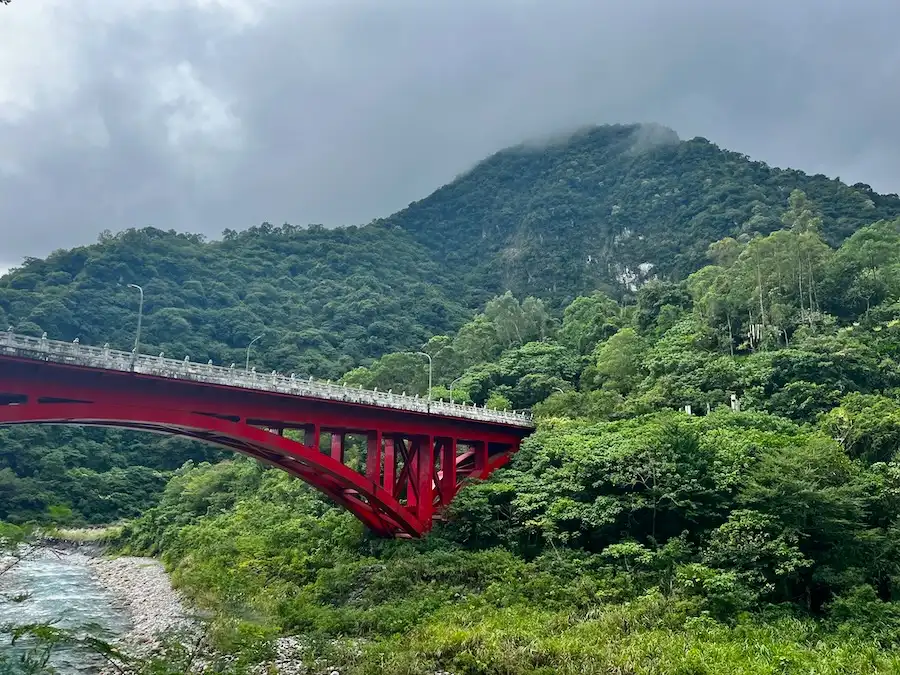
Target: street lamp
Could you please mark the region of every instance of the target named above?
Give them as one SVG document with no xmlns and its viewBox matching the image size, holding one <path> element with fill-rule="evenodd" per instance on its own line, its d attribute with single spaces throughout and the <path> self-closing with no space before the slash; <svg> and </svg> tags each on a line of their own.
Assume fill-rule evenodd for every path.
<svg viewBox="0 0 900 675">
<path fill-rule="evenodd" d="M 246 353 L 246 358 L 245 371 L 249 371 L 249 366 L 250 354 L 251 348 L 253 344 L 264 336 L 264 334 L 260 334 L 260 335 L 252 339 L 247 348 Z"/>
<path fill-rule="evenodd" d="M 428 360 L 429 365 L 428 378 L 428 401 L 430 406 L 432 387 L 433 363 L 431 355 L 425 352 L 415 352 L 419 355 L 424 355 Z"/>
<path fill-rule="evenodd" d="M 465 374 L 460 376 L 451 382 L 449 386 L 450 398 L 450 403 L 453 404 L 453 386 L 462 379 L 465 375 Z"/>
<path fill-rule="evenodd" d="M 140 292 L 139 310 L 136 334 L 132 358 L 132 368 L 133 370 L 139 351 L 143 308 L 144 300 L 144 292 L 142 287 L 136 284 L 128 284 L 128 288 L 136 289 Z"/>
</svg>

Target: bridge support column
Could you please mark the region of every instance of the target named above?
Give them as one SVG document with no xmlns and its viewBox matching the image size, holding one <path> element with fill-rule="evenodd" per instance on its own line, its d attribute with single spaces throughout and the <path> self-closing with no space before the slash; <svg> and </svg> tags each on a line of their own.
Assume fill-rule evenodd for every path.
<svg viewBox="0 0 900 675">
<path fill-rule="evenodd" d="M 381 431 L 373 431 L 368 433 L 367 444 L 366 467 L 366 477 L 376 485 L 380 485 L 381 471 L 382 436 Z"/>
<path fill-rule="evenodd" d="M 344 462 L 345 440 L 345 436 L 343 432 L 337 431 L 333 431 L 331 435 L 331 458 L 343 464 Z"/>
<path fill-rule="evenodd" d="M 304 444 L 317 450 L 320 450 L 320 427 L 316 424 L 311 425 L 307 425 L 303 427 L 304 433 Z"/>
<path fill-rule="evenodd" d="M 456 468 L 457 442 L 456 438 L 448 438 L 443 440 L 442 450 L 441 467 L 442 472 L 440 489 L 441 501 L 442 505 L 447 506 L 455 495 L 457 480 Z"/>
<path fill-rule="evenodd" d="M 382 485 L 391 497 L 395 496 L 395 478 L 396 468 L 395 445 L 395 439 L 392 437 L 386 437 L 384 440 L 384 472 Z"/>
<path fill-rule="evenodd" d="M 416 510 L 416 514 L 422 523 L 426 523 L 430 525 L 433 513 L 433 495 L 435 462 L 434 451 L 434 436 L 424 436 L 418 440 L 418 451 L 412 454 L 417 458 L 416 466 L 411 467 L 410 477 L 417 482 L 418 501 Z"/>
<path fill-rule="evenodd" d="M 475 441 L 472 445 L 474 453 L 474 470 L 473 475 L 477 478 L 483 478 L 487 468 L 488 460 L 488 452 L 487 443 L 484 441 Z"/>
<path fill-rule="evenodd" d="M 404 468 L 405 477 L 407 485 L 406 490 L 406 503 L 407 507 L 415 512 L 417 507 L 419 494 L 418 493 L 419 486 L 418 479 L 419 453 L 420 439 L 414 437 L 410 439 L 406 456 L 406 465 Z"/>
</svg>

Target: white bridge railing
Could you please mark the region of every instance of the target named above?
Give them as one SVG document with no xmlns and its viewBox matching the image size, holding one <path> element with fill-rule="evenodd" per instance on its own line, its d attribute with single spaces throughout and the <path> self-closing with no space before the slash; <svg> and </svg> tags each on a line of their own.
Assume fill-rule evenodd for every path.
<svg viewBox="0 0 900 675">
<path fill-rule="evenodd" d="M 418 397 L 364 389 L 307 379 L 301 379 L 276 373 L 266 374 L 240 369 L 190 362 L 186 357 L 183 361 L 147 355 L 134 357 L 132 353 L 97 347 L 20 335 L 7 331 L 0 333 L 0 354 L 57 363 L 148 375 L 278 393 L 296 396 L 360 404 L 531 428 L 534 426 L 531 416 L 525 413 L 495 410 L 439 401 L 431 401 Z"/>
</svg>

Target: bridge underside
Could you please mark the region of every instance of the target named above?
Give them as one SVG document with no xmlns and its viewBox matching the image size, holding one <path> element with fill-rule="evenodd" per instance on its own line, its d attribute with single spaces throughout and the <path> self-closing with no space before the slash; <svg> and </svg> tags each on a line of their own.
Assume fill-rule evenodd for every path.
<svg viewBox="0 0 900 675">
<path fill-rule="evenodd" d="M 262 392 L 219 389 L 190 382 L 162 380 L 130 374 L 101 374 L 50 364 L 0 363 L 0 424 L 64 424 L 117 427 L 185 437 L 226 447 L 281 469 L 305 481 L 348 510 L 379 535 L 394 537 L 418 537 L 428 532 L 468 478 L 484 478 L 508 460 L 521 441 L 520 433 L 459 420 L 431 419 L 423 415 L 329 402 L 299 400 Z"/>
</svg>

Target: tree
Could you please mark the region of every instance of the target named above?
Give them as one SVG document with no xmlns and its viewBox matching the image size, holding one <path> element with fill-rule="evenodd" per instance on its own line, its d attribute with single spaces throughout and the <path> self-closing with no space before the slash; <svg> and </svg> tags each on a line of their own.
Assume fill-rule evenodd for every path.
<svg viewBox="0 0 900 675">
<path fill-rule="evenodd" d="M 832 437 L 836 439 L 851 457 L 864 459 L 868 462 L 887 462 L 892 460 L 900 450 L 900 404 L 895 400 L 884 396 L 853 393 L 844 398 L 839 406 L 832 409 L 827 413 L 822 421 L 822 426 Z"/>
<path fill-rule="evenodd" d="M 597 344 L 607 339 L 615 333 L 621 325 L 619 305 L 605 294 L 601 292 L 596 292 L 588 296 L 578 297 L 565 309 L 559 335 L 559 341 L 580 355 L 591 354 Z"/>
<path fill-rule="evenodd" d="M 585 375 L 588 380 L 589 385 L 596 386 L 626 394 L 632 391 L 641 379 L 640 360 L 645 346 L 643 341 L 632 328 L 623 328 L 595 350 L 593 369 L 586 370 Z"/>
</svg>

